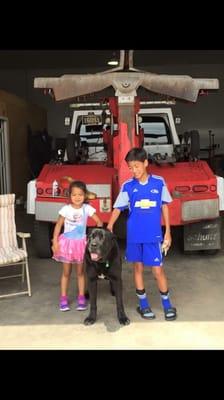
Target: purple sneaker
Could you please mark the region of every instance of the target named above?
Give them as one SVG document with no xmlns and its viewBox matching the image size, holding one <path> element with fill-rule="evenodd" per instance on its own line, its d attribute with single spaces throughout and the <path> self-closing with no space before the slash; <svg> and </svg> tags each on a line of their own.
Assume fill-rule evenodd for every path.
<svg viewBox="0 0 224 400">
<path fill-rule="evenodd" d="M 77 303 L 76 310 L 82 311 L 87 309 L 87 304 L 86 299 L 84 295 L 79 295 L 77 298 Z"/>
<path fill-rule="evenodd" d="M 60 311 L 69 311 L 70 309 L 67 296 L 61 296 L 60 300 L 60 304 L 59 305 Z"/>
</svg>

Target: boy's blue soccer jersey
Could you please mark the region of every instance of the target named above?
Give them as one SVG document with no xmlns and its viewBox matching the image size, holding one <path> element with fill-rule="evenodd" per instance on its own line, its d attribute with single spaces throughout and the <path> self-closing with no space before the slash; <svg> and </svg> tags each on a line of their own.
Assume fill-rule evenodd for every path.
<svg viewBox="0 0 224 400">
<path fill-rule="evenodd" d="M 147 181 L 143 183 L 134 178 L 125 182 L 122 187 L 120 192 L 114 204 L 114 208 L 118 208 L 122 211 L 127 208 L 129 209 L 129 214 L 127 224 L 127 242 L 132 243 L 138 243 L 161 242 L 162 240 L 161 219 L 162 205 L 172 201 L 172 199 L 163 178 L 155 175 L 149 175 Z"/>
</svg>

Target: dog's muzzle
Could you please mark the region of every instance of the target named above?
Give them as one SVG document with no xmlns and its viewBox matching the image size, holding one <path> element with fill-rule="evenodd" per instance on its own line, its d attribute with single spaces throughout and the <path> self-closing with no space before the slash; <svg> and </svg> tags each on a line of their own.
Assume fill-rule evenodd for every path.
<svg viewBox="0 0 224 400">
<path fill-rule="evenodd" d="M 92 261 L 98 261 L 102 256 L 97 245 L 98 244 L 92 243 L 88 246 L 88 248 L 90 255 Z"/>
</svg>

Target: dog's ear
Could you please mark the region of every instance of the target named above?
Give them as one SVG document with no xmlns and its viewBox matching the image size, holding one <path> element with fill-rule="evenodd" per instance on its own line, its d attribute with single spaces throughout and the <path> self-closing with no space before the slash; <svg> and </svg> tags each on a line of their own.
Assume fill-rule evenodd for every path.
<svg viewBox="0 0 224 400">
<path fill-rule="evenodd" d="M 119 254 L 119 247 L 117 239 L 117 237 L 114 233 L 110 232 L 110 239 L 109 243 L 110 241 L 110 246 L 109 259 L 112 260 L 115 258 L 116 258 L 117 254 Z"/>
<path fill-rule="evenodd" d="M 105 228 L 105 231 L 110 233 L 110 234 L 114 236 L 116 235 L 112 232 L 110 232 L 112 231 L 107 228 Z"/>
<path fill-rule="evenodd" d="M 90 236 L 92 232 L 92 230 L 95 228 L 93 227 L 87 227 L 87 235 Z"/>
<path fill-rule="evenodd" d="M 109 232 L 111 240 L 114 241 L 118 242 L 117 241 L 117 237 L 114 233 L 109 230 L 106 231 Z"/>
</svg>

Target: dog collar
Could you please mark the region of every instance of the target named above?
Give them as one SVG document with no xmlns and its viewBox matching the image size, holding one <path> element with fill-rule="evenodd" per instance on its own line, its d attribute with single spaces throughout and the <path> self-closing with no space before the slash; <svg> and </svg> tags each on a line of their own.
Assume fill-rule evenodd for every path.
<svg viewBox="0 0 224 400">
<path fill-rule="evenodd" d="M 106 266 L 105 264 L 106 268 L 109 268 L 110 264 L 109 266 L 109 261 L 106 261 Z"/>
</svg>

